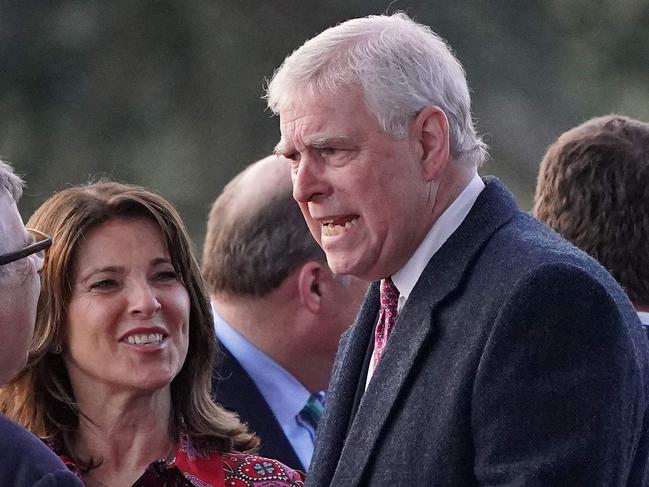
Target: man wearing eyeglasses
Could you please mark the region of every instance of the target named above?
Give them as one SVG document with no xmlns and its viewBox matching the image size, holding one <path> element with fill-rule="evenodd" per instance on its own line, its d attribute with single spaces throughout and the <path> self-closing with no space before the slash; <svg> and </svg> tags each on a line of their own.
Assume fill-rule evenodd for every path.
<svg viewBox="0 0 649 487">
<path fill-rule="evenodd" d="M 51 245 L 51 238 L 41 232 L 25 229 L 16 204 L 22 193 L 23 183 L 8 164 L 0 161 L 0 386 L 4 384 L 25 366 L 29 346 L 33 335 L 40 284 L 39 273 L 43 265 L 45 249 Z M 0 414 L 0 486 L 73 486 L 80 487 L 81 483 L 40 440 Z"/>
</svg>

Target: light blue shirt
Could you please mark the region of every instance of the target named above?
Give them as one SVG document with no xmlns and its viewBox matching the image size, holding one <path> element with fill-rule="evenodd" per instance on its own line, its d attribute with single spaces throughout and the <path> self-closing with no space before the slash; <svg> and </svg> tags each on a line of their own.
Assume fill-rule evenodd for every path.
<svg viewBox="0 0 649 487">
<path fill-rule="evenodd" d="M 230 326 L 217 312 L 212 305 L 217 338 L 230 351 L 254 382 L 270 408 L 305 469 L 309 466 L 314 448 L 315 432 L 312 427 L 298 420 L 297 416 L 306 403 L 311 394 L 296 378 Z"/>
</svg>

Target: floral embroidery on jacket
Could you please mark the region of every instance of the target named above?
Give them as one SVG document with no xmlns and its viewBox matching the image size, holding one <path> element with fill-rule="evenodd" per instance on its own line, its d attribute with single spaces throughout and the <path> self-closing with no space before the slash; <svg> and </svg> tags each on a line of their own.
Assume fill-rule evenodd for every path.
<svg viewBox="0 0 649 487">
<path fill-rule="evenodd" d="M 275 460 L 244 453 L 211 451 L 200 446 L 185 435 L 181 435 L 172 461 L 157 460 L 151 463 L 140 478 L 131 487 L 304 487 L 304 473 L 290 469 L 290 468 Z M 53 448 L 70 470 L 83 480 L 83 475 L 78 466 L 68 457 Z"/>
</svg>

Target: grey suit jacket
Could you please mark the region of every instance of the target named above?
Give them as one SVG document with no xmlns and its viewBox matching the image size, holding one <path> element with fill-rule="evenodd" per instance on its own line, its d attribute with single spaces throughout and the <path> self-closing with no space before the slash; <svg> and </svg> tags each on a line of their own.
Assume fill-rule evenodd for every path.
<svg viewBox="0 0 649 487">
<path fill-rule="evenodd" d="M 378 367 L 354 412 L 354 393 L 365 384 L 362 372 L 379 307 L 377 282 L 370 289 L 355 324 L 341 339 L 314 457 L 307 480 L 307 486 L 460 486 L 647 486 L 649 453 L 648 417 L 648 343 L 628 299 L 606 271 L 593 260 L 516 207 L 512 195 L 494 178 L 487 178 L 486 187 L 463 223 L 429 262 L 399 316 Z"/>
</svg>

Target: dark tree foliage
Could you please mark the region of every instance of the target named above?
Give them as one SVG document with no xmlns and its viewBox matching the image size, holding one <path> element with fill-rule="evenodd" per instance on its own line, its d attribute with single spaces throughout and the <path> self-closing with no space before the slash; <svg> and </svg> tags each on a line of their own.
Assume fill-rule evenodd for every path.
<svg viewBox="0 0 649 487">
<path fill-rule="evenodd" d="M 209 204 L 226 182 L 245 165 L 269 153 L 279 137 L 278 122 L 266 109 L 262 97 L 264 82 L 287 54 L 321 30 L 351 17 L 402 10 L 434 29 L 449 41 L 466 69 L 474 100 L 474 115 L 491 148 L 492 159 L 481 172 L 498 174 L 514 190 L 523 206 L 529 208 L 538 164 L 548 144 L 562 131 L 590 117 L 614 111 L 649 121 L 649 4 L 645 2 L 615 2 L 611 0 L 562 0 L 518 2 L 469 0 L 461 1 L 274 0 L 270 1 L 204 0 L 163 1 L 9 0 L 0 4 L 0 157 L 12 162 L 29 183 L 22 207 L 25 217 L 54 190 L 104 176 L 144 185 L 162 193 L 177 204 L 197 244 L 201 243 Z"/>
</svg>

